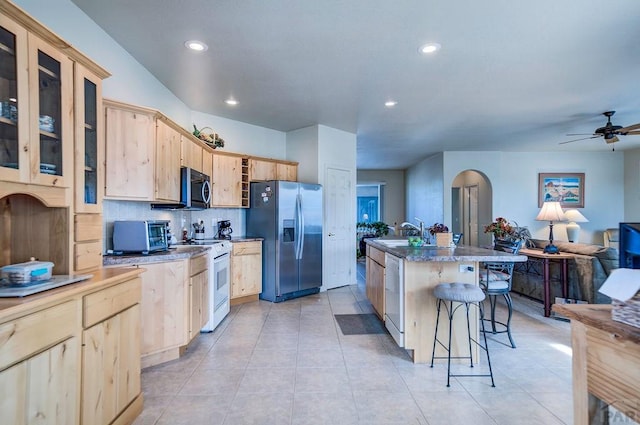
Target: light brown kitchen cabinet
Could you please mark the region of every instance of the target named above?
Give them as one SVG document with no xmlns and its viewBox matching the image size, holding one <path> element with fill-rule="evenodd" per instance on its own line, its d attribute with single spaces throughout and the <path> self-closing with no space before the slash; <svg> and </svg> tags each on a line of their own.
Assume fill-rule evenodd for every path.
<svg viewBox="0 0 640 425">
<path fill-rule="evenodd" d="M 249 176 L 251 181 L 258 181 L 275 180 L 277 177 L 277 165 L 275 161 L 259 159 L 255 158 L 249 158 Z"/>
<path fill-rule="evenodd" d="M 104 190 L 104 117 L 102 113 L 102 79 L 81 65 L 76 63 L 74 73 L 75 96 L 74 100 L 75 116 L 75 204 L 75 213 L 101 213 Z"/>
<path fill-rule="evenodd" d="M 276 176 L 277 180 L 293 181 L 297 181 L 297 165 L 287 163 L 279 162 L 276 164 L 277 170 Z"/>
<path fill-rule="evenodd" d="M 212 175 L 213 159 L 213 155 L 212 151 L 206 148 L 203 148 L 202 155 L 202 172 L 207 175 L 211 177 Z"/>
<path fill-rule="evenodd" d="M 105 198 L 140 200 L 153 200 L 154 190 L 154 161 L 156 137 L 156 122 L 155 111 L 104 99 L 106 136 L 106 153 Z"/>
<path fill-rule="evenodd" d="M 181 136 L 179 132 L 170 126 L 163 120 L 157 120 L 156 147 L 155 178 L 155 200 L 171 202 L 178 202 L 180 199 L 180 166 Z"/>
<path fill-rule="evenodd" d="M 82 362 L 82 405 L 81 414 L 82 424 L 108 425 L 114 422 L 133 401 L 141 396 L 140 366 L 140 316 L 141 280 L 136 278 L 84 296 L 83 303 Z M 122 418 L 123 424 L 130 421 Z"/>
<path fill-rule="evenodd" d="M 102 214 L 75 214 L 74 219 L 74 264 L 73 269 L 77 272 L 86 272 L 102 267 Z"/>
<path fill-rule="evenodd" d="M 230 265 L 231 283 L 231 295 L 232 305 L 241 302 L 256 300 L 262 291 L 262 241 L 241 241 L 232 243 L 232 249 Z"/>
<path fill-rule="evenodd" d="M 366 269 L 366 295 L 373 307 L 377 315 L 383 320 L 385 313 L 384 309 L 385 301 L 385 253 L 382 251 L 368 245 L 367 244 Z"/>
<path fill-rule="evenodd" d="M 188 167 L 200 172 L 203 172 L 203 162 L 202 158 L 204 147 L 203 149 L 202 145 L 193 140 L 187 137 L 183 136 L 181 138 L 181 165 L 184 167 Z M 209 174 L 207 171 L 205 174 Z"/>
<path fill-rule="evenodd" d="M 180 347 L 186 345 L 188 341 L 189 300 L 188 259 L 168 262 L 145 264 L 141 267 L 147 270 L 142 276 L 142 289 L 141 310 L 142 324 L 141 344 L 142 366 L 146 367 L 178 358 Z"/>
<path fill-rule="evenodd" d="M 0 179 L 9 181 L 67 188 L 73 186 L 73 63 L 69 57 L 29 30 L 25 29 L 3 13 L 0 17 L 0 55 L 3 64 L 8 65 L 0 68 L 0 96 L 7 111 L 0 120 Z"/>
<path fill-rule="evenodd" d="M 52 307 L 31 313 L 0 325 L 0 338 L 3 342 L 0 347 L 0 393 L 4 395 L 0 400 L 0 409 L 3 424 L 23 424 L 40 423 L 44 417 L 47 424 L 78 424 L 79 399 L 78 382 L 80 370 L 79 349 L 77 334 L 80 317 L 77 300 L 71 300 Z"/>
<path fill-rule="evenodd" d="M 197 336 L 208 320 L 209 302 L 209 293 L 210 289 L 209 284 L 208 274 L 209 252 L 192 258 L 189 261 L 190 266 L 189 293 L 189 308 L 190 312 L 188 341 L 190 341 Z"/>
<path fill-rule="evenodd" d="M 243 158 L 237 155 L 215 152 L 213 154 L 213 162 L 211 174 L 212 192 L 212 206 L 219 207 L 243 207 L 243 192 L 242 188 L 243 170 Z"/>
</svg>

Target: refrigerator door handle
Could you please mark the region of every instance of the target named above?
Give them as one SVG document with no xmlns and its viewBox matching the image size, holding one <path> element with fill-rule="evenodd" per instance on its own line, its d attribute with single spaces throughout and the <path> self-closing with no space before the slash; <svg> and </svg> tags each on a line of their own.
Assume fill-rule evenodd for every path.
<svg viewBox="0 0 640 425">
<path fill-rule="evenodd" d="M 300 252 L 300 202 L 299 195 L 296 195 L 295 206 L 295 214 L 294 212 L 295 220 L 295 258 L 296 260 L 300 259 L 299 250 Z"/>
<path fill-rule="evenodd" d="M 302 197 L 299 193 L 298 197 L 299 207 L 298 211 L 299 219 L 299 254 L 298 259 L 303 259 L 304 243 L 304 234 L 305 226 L 303 208 L 302 201 Z"/>
</svg>

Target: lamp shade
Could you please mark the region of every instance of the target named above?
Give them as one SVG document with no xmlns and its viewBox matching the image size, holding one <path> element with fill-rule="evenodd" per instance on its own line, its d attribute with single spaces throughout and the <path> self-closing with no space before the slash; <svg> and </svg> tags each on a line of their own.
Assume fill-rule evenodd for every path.
<svg viewBox="0 0 640 425">
<path fill-rule="evenodd" d="M 548 202 L 544 202 L 542 208 L 536 218 L 536 220 L 543 221 L 565 221 L 565 216 L 560 204 L 560 202 L 550 201 Z"/>
<path fill-rule="evenodd" d="M 577 210 L 575 209 L 571 209 L 564 212 L 565 216 L 565 219 L 570 222 L 574 222 L 578 223 L 583 222 L 588 222 L 589 220 Z"/>
</svg>

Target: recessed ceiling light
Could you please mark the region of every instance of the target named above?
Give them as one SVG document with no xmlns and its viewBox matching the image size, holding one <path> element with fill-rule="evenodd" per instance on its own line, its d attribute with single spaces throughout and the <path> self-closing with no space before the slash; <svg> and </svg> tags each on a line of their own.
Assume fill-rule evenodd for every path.
<svg viewBox="0 0 640 425">
<path fill-rule="evenodd" d="M 230 99 L 225 100 L 225 102 L 227 105 L 234 106 L 238 105 L 238 101 L 232 98 L 228 98 Z"/>
<path fill-rule="evenodd" d="M 428 43 L 423 45 L 419 48 L 419 52 L 425 54 L 429 54 L 437 52 L 441 47 L 441 45 L 437 43 Z"/>
<path fill-rule="evenodd" d="M 398 102 L 396 101 L 390 100 L 385 102 L 385 106 L 389 108 L 396 106 Z"/>
<path fill-rule="evenodd" d="M 206 51 L 209 47 L 204 43 L 200 41 L 196 40 L 190 40 L 185 42 L 185 46 L 189 49 L 194 51 L 201 52 Z"/>
</svg>

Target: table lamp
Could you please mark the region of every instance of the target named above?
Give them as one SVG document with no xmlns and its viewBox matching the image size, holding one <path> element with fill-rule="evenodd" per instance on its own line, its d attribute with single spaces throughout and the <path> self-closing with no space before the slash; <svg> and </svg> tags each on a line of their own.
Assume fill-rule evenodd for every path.
<svg viewBox="0 0 640 425">
<path fill-rule="evenodd" d="M 564 213 L 559 202 L 548 201 L 550 202 L 544 202 L 542 208 L 536 218 L 536 220 L 541 221 L 549 221 L 549 227 L 550 231 L 549 236 L 549 244 L 544 248 L 543 252 L 550 254 L 557 254 L 559 250 L 553 243 L 553 221 L 561 221 L 565 220 Z"/>
<path fill-rule="evenodd" d="M 566 211 L 565 212 L 565 219 L 570 222 L 566 226 L 566 230 L 569 242 L 578 242 L 579 237 L 580 227 L 577 223 L 590 221 L 582 215 L 577 209 L 571 209 Z"/>
</svg>

